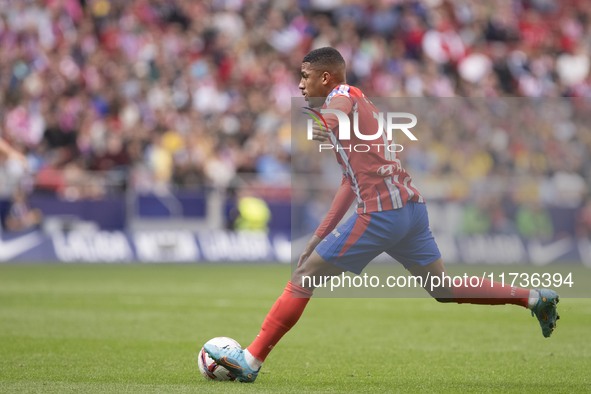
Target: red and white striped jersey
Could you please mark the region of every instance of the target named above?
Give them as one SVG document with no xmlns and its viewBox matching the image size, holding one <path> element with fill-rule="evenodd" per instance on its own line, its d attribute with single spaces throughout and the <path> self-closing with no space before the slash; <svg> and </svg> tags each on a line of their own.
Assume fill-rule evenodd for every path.
<svg viewBox="0 0 591 394">
<path fill-rule="evenodd" d="M 367 213 L 402 208 L 407 201 L 420 202 L 424 201 L 418 190 L 413 186 L 411 176 L 405 171 L 395 153 L 386 148 L 392 142 L 387 140 L 385 131 L 379 138 L 367 141 L 359 139 L 352 129 L 349 140 L 339 140 L 338 125 L 331 129 L 331 142 L 335 147 L 334 151 L 345 176 L 347 176 L 357 199 L 359 213 Z M 378 127 L 378 109 L 365 96 L 361 90 L 352 86 L 343 84 L 336 87 L 327 97 L 324 108 L 337 109 L 349 114 L 351 128 L 353 128 L 355 111 L 358 118 L 358 130 L 364 135 L 374 135 Z M 345 97 L 350 100 L 351 108 L 342 108 L 343 101 L 336 100 L 337 97 Z M 328 124 L 329 119 L 324 115 Z"/>
<path fill-rule="evenodd" d="M 413 185 L 411 177 L 404 169 L 395 152 L 387 148 L 393 142 L 387 140 L 387 134 L 384 132 L 373 140 L 361 140 L 353 130 L 356 121 L 359 133 L 365 136 L 377 135 L 379 111 L 360 89 L 346 84 L 340 84 L 326 98 L 323 108 L 338 110 L 348 115 L 350 123 L 349 139 L 340 138 L 337 115 L 324 113 L 323 117 L 330 131 L 330 141 L 337 160 L 343 171 L 343 182 L 333 201 L 331 208 L 315 234 L 323 238 L 336 226 L 353 201 L 357 200 L 358 214 L 377 212 L 402 208 L 408 201 L 424 203 L 423 197 Z"/>
</svg>

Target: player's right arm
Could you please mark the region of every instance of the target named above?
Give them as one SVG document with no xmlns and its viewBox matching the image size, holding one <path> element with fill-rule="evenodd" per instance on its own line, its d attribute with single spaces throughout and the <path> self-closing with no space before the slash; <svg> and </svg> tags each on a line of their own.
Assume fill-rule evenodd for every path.
<svg viewBox="0 0 591 394">
<path fill-rule="evenodd" d="M 316 247 L 336 226 L 342 219 L 355 199 L 355 194 L 352 189 L 349 180 L 348 176 L 343 176 L 341 184 L 331 204 L 331 206 L 327 214 L 308 243 L 298 262 L 299 267 L 312 253 Z"/>
</svg>

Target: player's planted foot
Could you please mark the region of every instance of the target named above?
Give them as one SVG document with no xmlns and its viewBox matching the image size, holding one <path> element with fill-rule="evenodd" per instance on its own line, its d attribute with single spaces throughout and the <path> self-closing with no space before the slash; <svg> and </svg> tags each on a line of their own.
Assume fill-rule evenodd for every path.
<svg viewBox="0 0 591 394">
<path fill-rule="evenodd" d="M 559 296 L 555 291 L 547 289 L 536 289 L 539 295 L 538 301 L 531 309 L 532 316 L 536 316 L 541 326 L 544 337 L 550 337 L 556 326 L 556 322 L 560 317 L 557 313 L 557 304 L 559 301 Z"/>
<path fill-rule="evenodd" d="M 256 369 L 251 368 L 245 358 L 244 351 L 238 348 L 224 347 L 219 347 L 213 344 L 204 344 L 204 349 L 217 364 L 223 366 L 231 372 L 239 382 L 254 382 L 256 379 L 260 368 Z"/>
</svg>

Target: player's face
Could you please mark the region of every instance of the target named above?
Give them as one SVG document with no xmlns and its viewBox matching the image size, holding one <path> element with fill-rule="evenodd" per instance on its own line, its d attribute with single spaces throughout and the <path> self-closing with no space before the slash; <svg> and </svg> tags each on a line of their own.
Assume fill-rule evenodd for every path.
<svg viewBox="0 0 591 394">
<path fill-rule="evenodd" d="M 325 82 L 326 78 L 325 73 L 312 68 L 310 63 L 302 63 L 301 70 L 301 77 L 299 87 L 306 101 L 313 107 L 319 107 L 323 104 L 326 97 L 326 92 Z"/>
</svg>

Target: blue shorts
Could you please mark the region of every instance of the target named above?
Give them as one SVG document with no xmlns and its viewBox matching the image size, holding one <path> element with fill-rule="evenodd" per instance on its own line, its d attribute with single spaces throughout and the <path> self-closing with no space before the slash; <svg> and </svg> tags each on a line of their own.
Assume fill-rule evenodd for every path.
<svg viewBox="0 0 591 394">
<path fill-rule="evenodd" d="M 369 262 L 384 251 L 407 268 L 417 265 L 425 266 L 439 259 L 441 255 L 430 229 L 426 204 L 409 202 L 403 208 L 366 214 L 355 214 L 325 237 L 316 248 L 316 252 L 326 261 L 346 270 L 360 274 Z"/>
</svg>

